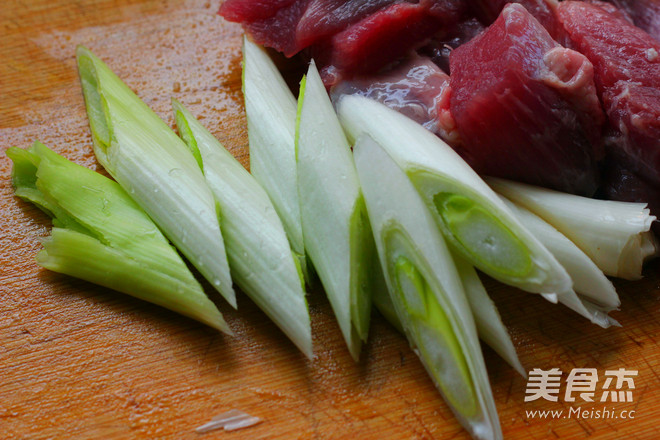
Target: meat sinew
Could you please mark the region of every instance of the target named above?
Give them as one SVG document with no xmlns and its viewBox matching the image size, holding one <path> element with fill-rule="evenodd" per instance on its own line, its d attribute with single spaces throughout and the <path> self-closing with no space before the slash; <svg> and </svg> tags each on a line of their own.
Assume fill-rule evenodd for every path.
<svg viewBox="0 0 660 440">
<path fill-rule="evenodd" d="M 586 57 L 555 42 L 544 27 L 519 4 L 509 4 L 487 30 L 452 52 L 450 59 L 451 79 L 451 111 L 463 144 L 463 156 L 479 173 L 508 178 L 577 194 L 592 195 L 598 186 L 598 172 L 597 161 L 602 157 L 601 129 L 604 118 L 597 96 L 593 78 L 593 67 Z"/>
<path fill-rule="evenodd" d="M 615 157 L 623 157 L 630 165 L 631 171 L 641 176 L 649 182 L 656 185 L 660 183 L 660 43 L 644 31 L 604 9 L 588 3 L 573 1 L 565 1 L 560 4 L 557 10 L 558 18 L 563 27 L 572 46 L 588 57 L 594 66 L 596 86 L 609 121 L 610 129 L 614 134 L 607 143 Z"/>
</svg>

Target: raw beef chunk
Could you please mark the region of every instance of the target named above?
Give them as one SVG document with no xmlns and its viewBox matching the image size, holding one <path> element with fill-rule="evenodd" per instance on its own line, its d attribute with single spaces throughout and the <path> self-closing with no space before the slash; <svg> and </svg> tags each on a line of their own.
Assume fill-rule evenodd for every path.
<svg viewBox="0 0 660 440">
<path fill-rule="evenodd" d="M 660 40 L 660 0 L 610 0 L 610 1 L 628 14 L 636 25 L 647 32 L 656 39 Z"/>
<path fill-rule="evenodd" d="M 557 11 L 559 19 L 573 47 L 588 57 L 594 67 L 597 90 L 608 118 L 610 129 L 614 134 L 607 144 L 617 156 L 623 156 L 631 165 L 631 170 L 653 184 L 660 184 L 660 43 L 644 31 L 603 9 L 588 3 L 573 1 L 565 1 L 560 4 Z"/>
<path fill-rule="evenodd" d="M 341 80 L 358 74 L 373 73 L 404 56 L 411 50 L 422 46 L 433 36 L 444 30 L 448 30 L 458 22 L 467 9 L 463 0 L 422 0 L 418 3 L 395 3 L 370 15 L 331 37 L 326 44 L 317 44 L 311 48 L 310 55 L 322 66 L 321 73 L 325 84 L 329 86 Z"/>
<path fill-rule="evenodd" d="M 289 57 L 304 51 L 306 56 L 316 60 L 327 87 L 344 78 L 350 78 L 357 74 L 374 73 L 423 45 L 434 35 L 444 36 L 448 30 L 465 18 L 468 8 L 466 0 L 307 0 L 278 0 L 271 2 L 260 0 L 228 0 L 221 5 L 220 14 L 228 20 L 240 23 L 255 42 L 264 46 L 273 48 Z"/>
<path fill-rule="evenodd" d="M 387 72 L 376 75 L 357 77 L 349 81 L 341 82 L 330 91 L 334 99 L 344 94 L 357 94 L 379 101 L 416 121 L 438 135 L 453 146 L 458 146 L 459 140 L 454 121 L 449 110 L 450 77 L 429 59 L 416 55 L 412 55 L 404 61 Z"/>
<path fill-rule="evenodd" d="M 242 24 L 249 35 L 259 44 L 276 49 L 289 57 L 294 55 L 315 42 L 331 36 L 381 8 L 394 3 L 395 0 L 278 0 L 271 1 L 257 0 L 227 0 L 221 5 L 219 13 L 228 20 Z"/>
<path fill-rule="evenodd" d="M 471 3 L 471 9 L 474 14 L 483 24 L 488 25 L 492 24 L 497 18 L 501 12 L 508 3 L 516 3 L 520 4 L 546 28 L 553 38 L 557 36 L 557 26 L 554 11 L 556 7 L 558 0 L 473 0 Z"/>
<path fill-rule="evenodd" d="M 451 109 L 463 146 L 462 155 L 479 173 L 503 177 L 583 195 L 593 195 L 598 185 L 598 161 L 602 156 L 601 129 L 604 118 L 596 93 L 593 77 L 593 67 L 586 57 L 575 51 L 562 47 L 551 38 L 546 29 L 519 4 L 508 4 L 493 25 L 466 44 L 454 50 L 450 58 L 451 80 Z"/>
</svg>

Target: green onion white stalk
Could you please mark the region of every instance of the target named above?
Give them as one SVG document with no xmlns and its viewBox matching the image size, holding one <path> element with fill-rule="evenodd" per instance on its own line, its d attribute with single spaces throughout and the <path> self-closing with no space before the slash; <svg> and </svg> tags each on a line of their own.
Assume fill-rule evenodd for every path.
<svg viewBox="0 0 660 440">
<path fill-rule="evenodd" d="M 643 262 L 657 254 L 657 244 L 650 228 L 655 217 L 651 215 L 645 204 L 598 200 L 559 192 L 529 185 L 496 178 L 488 178 L 487 181 L 495 191 L 503 195 L 517 204 L 526 208 L 545 220 L 567 237 L 586 253 L 606 275 L 632 280 L 641 279 Z"/>
<path fill-rule="evenodd" d="M 229 270 L 223 239 L 220 231 L 214 198 L 195 159 L 183 141 L 98 58 L 86 48 L 79 46 L 77 52 L 78 67 L 89 120 L 96 157 L 110 174 L 149 215 L 163 232 L 211 284 L 236 308 L 236 301 Z"/>
<path fill-rule="evenodd" d="M 531 292 L 542 293 L 567 290 L 572 284 L 567 273 L 555 259 L 520 223 L 498 197 L 472 169 L 444 142 L 419 124 L 380 103 L 361 96 L 342 96 L 338 103 L 338 115 L 350 139 L 355 139 L 362 133 L 367 133 L 383 147 L 414 184 L 431 212 L 438 226 L 455 249 L 480 270 L 505 283 Z"/>
<path fill-rule="evenodd" d="M 14 163 L 12 175 L 16 195 L 37 205 L 53 218 L 52 234 L 43 241 L 44 249 L 37 254 L 37 262 L 45 268 L 89 281 L 159 305 L 197 320 L 227 333 L 231 332 L 217 308 L 205 295 L 202 288 L 179 255 L 147 215 L 117 183 L 100 174 L 71 162 L 37 142 L 29 149 L 10 148 L 7 153 Z"/>
<path fill-rule="evenodd" d="M 292 249 L 297 255 L 307 279 L 307 270 L 297 183 L 295 148 L 295 134 L 297 107 L 296 100 L 274 63 L 263 48 L 243 37 L 243 63 L 242 86 L 245 104 L 250 154 L 250 171 L 266 191 L 271 199 L 287 233 Z"/>
<path fill-rule="evenodd" d="M 496 306 L 489 296 L 473 266 L 460 256 L 454 255 L 454 261 L 463 285 L 474 319 L 479 337 L 485 342 L 522 376 L 527 377 L 526 371 L 520 362 L 517 353 L 510 336 L 502 321 Z"/>
<path fill-rule="evenodd" d="M 219 205 L 221 230 L 224 238 L 232 276 L 237 285 L 273 320 L 307 357 L 312 358 L 312 342 L 310 320 L 301 274 L 281 222 L 267 194 L 254 178 L 192 114 L 177 101 L 173 100 L 176 123 L 180 134 L 195 156 L 199 158 L 205 178 Z"/>
<path fill-rule="evenodd" d="M 298 185 L 305 249 L 323 285 L 351 354 L 356 361 L 359 357 L 361 343 L 367 340 L 371 312 L 372 290 L 372 280 L 377 274 L 373 271 L 375 251 L 372 234 L 351 150 L 316 67 L 312 61 L 306 76 L 301 82 L 298 107 L 298 119 L 296 137 L 296 150 Z"/>
<path fill-rule="evenodd" d="M 355 160 L 381 262 L 393 304 L 410 344 L 418 355 L 439 390 L 462 424 L 476 439 L 501 439 L 502 435 L 474 321 L 461 281 L 448 248 L 425 204 L 407 176 L 378 144 L 366 135 L 361 135 L 354 148 Z"/>
<path fill-rule="evenodd" d="M 556 292 L 554 298 L 549 298 L 553 302 L 558 301 L 600 326 L 606 328 L 612 325 L 618 325 L 618 322 L 608 316 L 607 313 L 618 308 L 620 304 L 620 300 L 612 283 L 587 255 L 572 242 L 548 223 L 530 211 L 502 197 L 503 201 L 517 216 L 523 225 L 538 238 L 557 259 L 568 272 L 573 282 L 573 288 L 567 291 Z"/>
</svg>

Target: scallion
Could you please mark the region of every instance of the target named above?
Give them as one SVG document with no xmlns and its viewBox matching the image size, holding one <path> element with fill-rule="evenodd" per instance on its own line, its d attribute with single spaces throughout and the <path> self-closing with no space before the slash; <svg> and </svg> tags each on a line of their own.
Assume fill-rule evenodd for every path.
<svg viewBox="0 0 660 440">
<path fill-rule="evenodd" d="M 176 122 L 181 136 L 199 159 L 205 178 L 219 205 L 221 230 L 225 241 L 232 277 L 238 286 L 273 320 L 307 357 L 312 358 L 312 343 L 310 321 L 301 275 L 280 220 L 269 197 L 253 177 L 195 117 L 177 101 L 173 101 Z"/>
<path fill-rule="evenodd" d="M 371 310 L 373 278 L 378 275 L 372 268 L 374 261 L 375 249 L 357 174 L 349 145 L 316 67 L 312 61 L 306 76 L 302 80 L 299 98 L 296 139 L 296 152 L 298 185 L 305 249 L 324 287 L 350 352 L 354 359 L 358 360 L 361 343 L 367 340 Z"/>
<path fill-rule="evenodd" d="M 599 200 L 569 194 L 502 179 L 488 178 L 487 182 L 494 190 L 536 214 L 566 236 L 585 252 L 606 275 L 633 280 L 642 278 L 643 263 L 658 252 L 658 247 L 650 228 L 655 217 L 651 215 L 645 204 Z"/>
<path fill-rule="evenodd" d="M 362 133 L 367 133 L 388 152 L 391 157 L 413 182 L 446 238 L 461 255 L 482 271 L 503 282 L 531 292 L 540 293 L 567 290 L 571 284 L 570 277 L 556 260 L 520 223 L 498 197 L 461 157 L 438 137 L 414 121 L 378 102 L 361 96 L 354 95 L 340 97 L 338 104 L 338 113 L 343 126 L 351 139 L 355 139 Z"/>
<path fill-rule="evenodd" d="M 219 225 L 214 198 L 195 159 L 183 141 L 98 58 L 86 48 L 79 46 L 77 52 L 78 67 L 96 156 L 99 161 L 110 174 L 149 215 L 163 232 L 213 286 L 236 308 L 236 301 L 223 241 Z"/>
<path fill-rule="evenodd" d="M 227 333 L 231 332 L 217 308 L 207 297 L 185 263 L 148 216 L 117 183 L 98 173 L 71 162 L 37 142 L 29 149 L 10 148 L 7 153 L 14 163 L 13 178 L 16 195 L 37 205 L 52 217 L 54 226 L 51 235 L 43 241 L 44 249 L 37 254 L 37 262 L 45 268 L 89 281 L 159 305 L 197 320 Z"/>
<path fill-rule="evenodd" d="M 367 135 L 361 135 L 354 146 L 355 160 L 381 262 L 394 307 L 408 339 L 439 390 L 464 427 L 477 439 L 502 439 L 502 434 L 473 317 L 451 254 L 427 207 L 408 177 L 382 148 Z"/>
<path fill-rule="evenodd" d="M 297 177 L 295 153 L 295 132 L 297 108 L 296 100 L 274 63 L 263 48 L 244 37 L 242 50 L 243 58 L 242 91 L 244 96 L 250 154 L 250 172 L 266 191 L 271 199 L 281 219 L 293 250 L 299 259 L 301 266 L 308 280 L 299 198 L 297 188 Z"/>
</svg>

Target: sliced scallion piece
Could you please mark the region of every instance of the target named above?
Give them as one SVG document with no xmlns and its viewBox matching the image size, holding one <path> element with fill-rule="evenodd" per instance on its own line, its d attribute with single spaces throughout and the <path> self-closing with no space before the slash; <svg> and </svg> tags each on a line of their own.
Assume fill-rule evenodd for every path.
<svg viewBox="0 0 660 440">
<path fill-rule="evenodd" d="M 654 218 L 645 204 L 599 200 L 559 192 L 548 189 L 496 178 L 488 178 L 487 182 L 497 192 L 534 213 L 550 224 L 572 241 L 593 260 L 596 265 L 607 275 L 632 280 L 641 279 L 643 262 L 658 253 L 658 247 L 650 228 Z"/>
<path fill-rule="evenodd" d="M 571 241 L 553 227 L 538 216 L 506 199 L 502 198 L 505 203 L 516 215 L 521 222 L 536 236 L 557 259 L 568 272 L 573 282 L 573 288 L 567 291 L 556 292 L 553 298 L 547 298 L 552 302 L 560 302 L 588 319 L 592 322 L 605 328 L 619 323 L 606 314 L 620 306 L 620 301 L 612 283 L 587 255 Z"/>
<path fill-rule="evenodd" d="M 461 423 L 476 439 L 501 439 L 502 435 L 474 321 L 461 281 L 448 248 L 424 202 L 408 177 L 378 144 L 366 135 L 361 135 L 354 148 L 355 160 L 381 262 L 393 304 L 408 340 L 426 368 L 437 387 Z"/>
<path fill-rule="evenodd" d="M 473 266 L 460 256 L 454 255 L 454 260 L 473 314 L 479 336 L 484 341 L 520 374 L 524 377 L 527 377 L 526 371 L 520 362 L 511 338 L 502 321 L 496 306 L 489 296 Z"/>
<path fill-rule="evenodd" d="M 460 254 L 480 270 L 505 283 L 531 292 L 540 293 L 567 290 L 571 284 L 569 276 L 554 258 L 521 224 L 483 180 L 442 140 L 412 120 L 376 101 L 355 95 L 341 97 L 338 103 L 338 115 L 350 139 L 355 139 L 362 133 L 367 133 L 388 152 L 391 157 L 408 176 L 416 187 L 446 238 Z"/>
<path fill-rule="evenodd" d="M 306 76 L 302 80 L 299 98 L 296 139 L 296 152 L 298 184 L 305 249 L 324 287 L 350 352 L 354 359 L 358 360 L 361 343 L 367 340 L 370 319 L 373 281 L 376 274 L 372 268 L 375 252 L 372 234 L 350 148 L 316 67 L 312 61 Z"/>
<path fill-rule="evenodd" d="M 299 198 L 297 188 L 295 149 L 295 132 L 297 108 L 296 100 L 273 62 L 264 49 L 244 36 L 242 49 L 243 55 L 242 90 L 244 96 L 250 154 L 250 171 L 269 195 L 281 219 L 293 250 L 299 259 L 306 278 L 309 279 L 305 256 Z"/>
<path fill-rule="evenodd" d="M 221 230 L 225 241 L 232 277 L 238 286 L 273 320 L 307 357 L 312 358 L 312 342 L 310 320 L 302 279 L 281 222 L 267 194 L 254 178 L 192 114 L 177 101 L 173 100 L 175 119 L 181 136 L 199 159 L 205 178 L 219 205 Z"/>
<path fill-rule="evenodd" d="M 236 301 L 213 196 L 195 159 L 181 139 L 105 65 L 102 61 L 86 48 L 79 46 L 76 51 L 79 71 L 96 157 L 109 173 L 149 215 L 163 232 L 211 284 L 236 308 Z"/>
<path fill-rule="evenodd" d="M 52 217 L 54 226 L 51 236 L 43 241 L 44 249 L 37 254 L 37 262 L 45 268 L 89 281 L 159 305 L 197 320 L 227 333 L 231 332 L 217 308 L 207 297 L 185 263 L 148 216 L 117 183 L 98 173 L 71 162 L 37 142 L 29 150 L 12 147 L 6 152 L 15 165 L 12 174 L 16 195 L 37 205 Z"/>
</svg>

